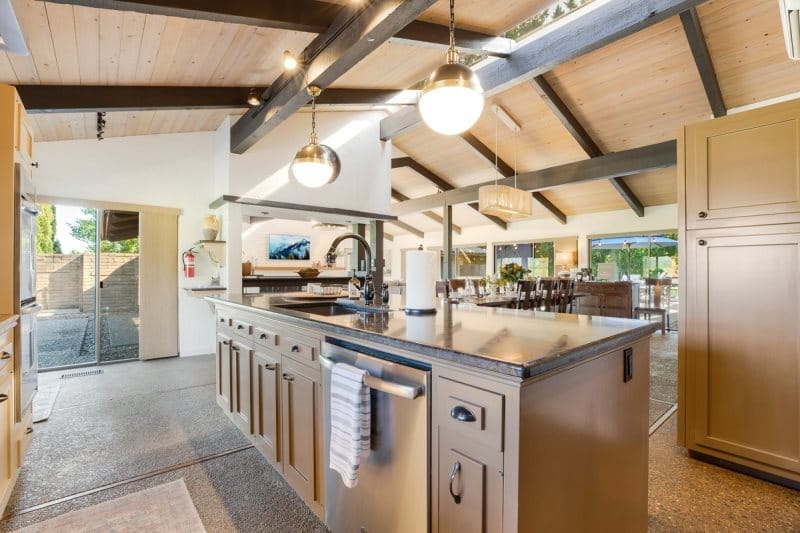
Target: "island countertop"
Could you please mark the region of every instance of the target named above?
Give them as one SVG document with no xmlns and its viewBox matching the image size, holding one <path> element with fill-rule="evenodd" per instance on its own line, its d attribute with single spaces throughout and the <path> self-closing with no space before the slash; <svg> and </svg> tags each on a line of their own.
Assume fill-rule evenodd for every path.
<svg viewBox="0 0 800 533">
<path fill-rule="evenodd" d="M 659 325 L 645 321 L 592 316 L 460 305 L 440 302 L 436 315 L 411 316 L 399 310 L 402 304 L 399 296 L 392 296 L 391 310 L 384 313 L 363 313 L 328 316 L 317 315 L 286 307 L 298 304 L 274 295 L 247 295 L 226 293 L 205 297 L 211 302 L 333 334 L 341 334 L 402 349 L 432 357 L 523 379 L 538 376 L 630 344 L 656 331 Z"/>
</svg>

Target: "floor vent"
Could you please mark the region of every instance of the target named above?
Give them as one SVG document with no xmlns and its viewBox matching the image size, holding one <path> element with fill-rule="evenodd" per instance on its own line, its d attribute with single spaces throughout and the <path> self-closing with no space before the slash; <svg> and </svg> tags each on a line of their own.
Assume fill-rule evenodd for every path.
<svg viewBox="0 0 800 533">
<path fill-rule="evenodd" d="M 95 375 L 102 374 L 104 370 L 100 369 L 92 369 L 94 370 L 80 371 L 76 371 L 63 374 L 60 377 L 61 380 L 65 379 Z"/>
</svg>

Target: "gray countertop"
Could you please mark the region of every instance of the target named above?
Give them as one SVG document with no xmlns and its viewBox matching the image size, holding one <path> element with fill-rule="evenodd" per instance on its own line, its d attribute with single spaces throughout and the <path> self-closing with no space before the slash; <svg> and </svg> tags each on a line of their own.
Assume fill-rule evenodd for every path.
<svg viewBox="0 0 800 533">
<path fill-rule="evenodd" d="M 205 298 L 211 302 L 235 307 L 331 334 L 338 333 L 403 349 L 433 357 L 524 379 L 540 375 L 633 343 L 657 330 L 657 324 L 644 321 L 604 317 L 459 305 L 440 302 L 436 315 L 410 316 L 398 310 L 402 305 L 401 296 L 393 295 L 390 305 L 393 310 L 383 313 L 363 313 L 333 316 L 321 316 L 281 306 L 296 304 L 274 295 L 243 295 L 226 293 Z"/>
</svg>

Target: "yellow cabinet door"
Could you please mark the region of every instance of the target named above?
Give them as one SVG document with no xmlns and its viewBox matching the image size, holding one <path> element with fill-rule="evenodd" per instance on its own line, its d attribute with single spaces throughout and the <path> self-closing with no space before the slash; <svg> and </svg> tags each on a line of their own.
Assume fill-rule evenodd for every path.
<svg viewBox="0 0 800 533">
<path fill-rule="evenodd" d="M 691 229 L 795 222 L 800 221 L 800 100 L 798 100 L 687 126 L 685 132 L 686 228 Z"/>
<path fill-rule="evenodd" d="M 701 452 L 720 451 L 735 461 L 737 457 L 756 462 L 750 466 L 765 465 L 800 474 L 800 328 L 800 233 L 768 233 L 766 228 L 731 229 L 726 233 L 703 231 L 687 232 L 687 247 L 686 312 L 685 381 L 687 446 Z M 773 232 L 782 230 L 779 226 L 768 229 Z"/>
</svg>

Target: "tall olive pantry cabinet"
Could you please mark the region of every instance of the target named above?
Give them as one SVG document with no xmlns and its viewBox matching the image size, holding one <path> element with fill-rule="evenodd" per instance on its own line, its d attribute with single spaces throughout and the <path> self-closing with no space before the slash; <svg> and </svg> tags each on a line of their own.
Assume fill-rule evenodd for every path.
<svg viewBox="0 0 800 533">
<path fill-rule="evenodd" d="M 681 245 L 679 367 L 679 443 L 691 451 L 800 483 L 800 99 L 687 126 L 679 134 L 678 151 L 679 223 Z"/>
</svg>

